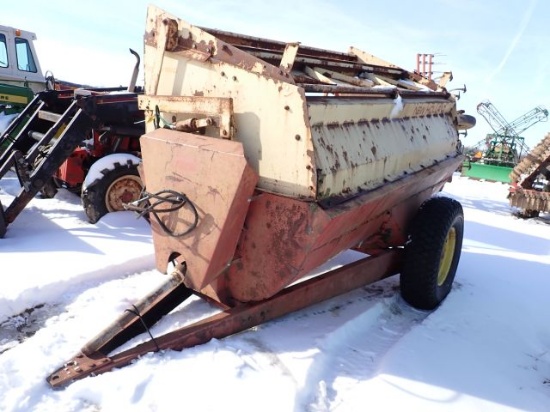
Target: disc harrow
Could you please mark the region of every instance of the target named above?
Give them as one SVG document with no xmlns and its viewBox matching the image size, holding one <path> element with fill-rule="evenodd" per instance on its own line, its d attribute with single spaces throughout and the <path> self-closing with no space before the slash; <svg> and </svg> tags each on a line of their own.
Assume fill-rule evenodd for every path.
<svg viewBox="0 0 550 412">
<path fill-rule="evenodd" d="M 538 216 L 541 212 L 550 213 L 550 133 L 549 133 L 516 165 L 510 174 L 511 184 L 510 191 L 508 197 L 511 206 L 516 207 L 520 209 L 520 214 L 525 217 L 533 217 Z"/>
</svg>

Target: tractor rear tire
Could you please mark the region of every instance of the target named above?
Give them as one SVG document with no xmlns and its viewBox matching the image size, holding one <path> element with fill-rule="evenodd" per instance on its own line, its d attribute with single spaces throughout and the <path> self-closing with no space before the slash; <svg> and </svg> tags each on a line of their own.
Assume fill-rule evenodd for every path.
<svg viewBox="0 0 550 412">
<path fill-rule="evenodd" d="M 434 197 L 423 203 L 411 223 L 407 242 L 405 246 L 403 266 L 400 278 L 401 295 L 405 301 L 415 308 L 425 310 L 431 310 L 439 306 L 450 292 L 455 276 L 461 253 L 464 227 L 464 218 L 462 206 L 459 202 L 453 199 L 444 197 Z"/>
<path fill-rule="evenodd" d="M 116 163 L 114 169 L 106 169 L 102 171 L 102 177 L 95 181 L 82 192 L 81 198 L 84 209 L 89 222 L 93 224 L 106 214 L 112 212 L 125 210 L 123 205 L 138 200 L 143 189 L 143 184 L 139 175 L 136 165 L 128 164 L 123 165 Z"/>
</svg>

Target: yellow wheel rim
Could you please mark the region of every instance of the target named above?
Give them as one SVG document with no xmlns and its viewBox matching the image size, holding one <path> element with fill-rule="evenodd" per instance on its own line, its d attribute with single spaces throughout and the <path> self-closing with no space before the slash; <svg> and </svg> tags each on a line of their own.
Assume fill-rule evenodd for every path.
<svg viewBox="0 0 550 412">
<path fill-rule="evenodd" d="M 448 276 L 453 259 L 455 251 L 456 243 L 456 230 L 453 226 L 449 231 L 445 240 L 441 254 L 439 270 L 438 274 L 437 281 L 438 286 L 442 286 Z"/>
</svg>

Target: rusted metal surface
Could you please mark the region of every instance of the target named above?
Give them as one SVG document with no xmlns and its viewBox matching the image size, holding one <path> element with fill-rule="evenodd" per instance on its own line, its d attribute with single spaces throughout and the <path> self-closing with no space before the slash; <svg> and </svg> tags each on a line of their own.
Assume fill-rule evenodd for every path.
<svg viewBox="0 0 550 412">
<path fill-rule="evenodd" d="M 149 193 L 156 193 L 168 188 L 179 193 L 185 194 L 198 212 L 198 226 L 187 235 L 182 237 L 175 237 L 166 232 L 157 221 L 151 220 L 157 267 L 161 272 L 165 272 L 168 262 L 176 258 L 185 260 L 187 267 L 185 282 L 187 286 L 199 291 L 213 281 L 227 266 L 232 260 L 248 209 L 249 202 L 257 182 L 257 177 L 246 161 L 241 143 L 222 139 L 162 129 L 159 129 L 144 135 L 141 139 L 144 178 Z M 193 218 L 189 208 L 183 208 L 175 212 L 161 214 L 161 219 L 164 225 L 175 232 L 181 232 L 190 225 Z"/>
<path fill-rule="evenodd" d="M 379 189 L 355 198 L 340 205 L 325 209 L 314 203 L 308 203 L 266 193 L 256 197 L 252 203 L 245 224 L 246 228 L 239 243 L 239 259 L 233 261 L 227 275 L 211 286 L 216 290 L 215 299 L 226 299 L 226 303 L 233 304 L 229 298 L 239 301 L 256 301 L 268 298 L 340 252 L 353 247 L 372 253 L 394 246 L 405 244 L 407 224 L 423 201 L 438 192 L 461 162 L 461 157 L 449 159 L 415 174 L 386 185 Z"/>
<path fill-rule="evenodd" d="M 223 62 L 237 66 L 247 71 L 254 72 L 278 80 L 287 82 L 292 81 L 286 73 L 278 68 L 267 65 L 262 61 L 248 54 L 229 44 L 219 40 L 205 31 L 197 27 L 192 28 L 186 23 L 150 5 L 148 15 L 145 37 L 145 47 L 161 48 L 168 52 L 175 53 L 200 61 Z M 156 40 L 165 38 L 162 34 L 168 31 L 172 36 L 169 42 L 170 46 Z M 178 28 L 177 39 L 173 32 L 174 28 Z"/>
<path fill-rule="evenodd" d="M 150 5 L 145 36 L 145 97 L 140 99 L 140 108 L 146 111 L 147 132 L 141 139 L 143 162 L 140 171 L 149 193 L 169 191 L 186 200 L 182 209 L 168 210 L 151 220 L 158 269 L 164 272 L 170 260 L 187 269 L 177 273 L 175 289 L 168 281 L 168 291 L 183 287 L 182 296 L 192 292 L 223 307 L 221 313 L 109 357 L 107 351 L 132 321 L 125 317 L 54 374 L 47 381 L 55 387 L 75 379 L 120 367 L 143 354 L 161 349 L 180 349 L 221 338 L 399 272 L 409 223 L 422 202 L 441 190 L 464 159 L 457 152 L 459 117 L 454 96 L 430 81 L 352 47 L 347 54 L 196 27 Z M 312 271 L 339 253 L 351 248 L 371 255 L 363 260 L 304 281 Z M 200 118 L 207 125 L 190 133 L 158 128 L 160 119 L 167 119 L 168 127 L 182 129 Z"/>
<path fill-rule="evenodd" d="M 234 139 L 243 143 L 246 158 L 259 176 L 258 189 L 310 201 L 326 198 L 328 184 L 331 197 L 347 197 L 365 186 L 366 174 L 370 182 L 378 182 L 405 173 L 410 173 L 445 159 L 454 149 L 458 140 L 456 129 L 458 123 L 454 97 L 430 81 L 355 48 L 343 53 L 209 29 L 201 29 L 151 6 L 145 38 L 145 82 L 147 95 L 167 95 L 189 97 L 231 98 L 233 102 L 235 133 Z M 177 22 L 178 32 L 177 46 L 168 50 L 157 42 L 168 20 Z M 427 158 L 408 156 L 406 168 L 393 154 L 395 146 L 410 147 L 411 137 L 414 144 L 413 153 L 430 152 Z M 313 109 L 324 104 L 336 112 L 330 122 L 323 121 L 332 130 L 317 136 L 322 120 Z M 359 145 L 368 146 L 364 151 L 371 151 L 371 141 L 376 141 L 377 155 L 356 156 L 348 165 L 342 155 L 356 153 Z M 344 112 L 351 107 L 340 100 L 351 94 L 364 98 L 365 103 L 355 102 L 356 108 L 353 112 Z M 431 116 L 429 105 L 444 107 L 441 119 Z M 164 106 L 163 117 L 170 118 L 179 112 L 175 107 Z M 321 103 L 315 100 L 319 93 L 330 95 L 334 100 Z M 440 133 L 444 135 L 437 149 L 432 148 Z M 389 131 L 395 135 L 384 149 Z M 384 167 L 373 167 L 373 162 L 386 162 Z M 333 183 L 324 177 L 338 175 Z M 333 144 L 339 145 L 337 152 L 330 151 Z M 153 130 L 153 122 L 148 121 L 148 130 Z M 335 142 L 325 140 L 329 136 L 337 138 Z"/>
<path fill-rule="evenodd" d="M 209 137 L 160 129 L 142 136 L 143 169 L 148 191 L 153 193 L 166 188 L 184 194 L 195 204 L 200 216 L 197 228 L 183 238 L 170 236 L 153 219 L 152 228 L 158 269 L 164 272 L 169 261 L 173 259 L 187 264 L 188 270 L 184 280 L 187 286 L 216 301 L 229 306 L 245 301 L 257 301 L 268 298 L 343 250 L 354 247 L 369 253 L 404 244 L 407 222 L 416 211 L 421 202 L 439 190 L 462 161 L 461 156 L 453 157 L 384 185 L 376 190 L 368 191 L 324 209 L 322 204 L 258 192 L 253 196 L 256 176 L 247 165 L 240 143 Z M 187 210 L 165 214 L 162 221 L 175 232 L 180 232 L 188 226 L 191 219 Z"/>
<path fill-rule="evenodd" d="M 277 191 L 305 198 L 315 198 L 315 171 L 311 157 L 313 149 L 307 125 L 307 115 L 303 93 L 283 70 L 240 50 L 185 22 L 178 20 L 181 47 L 171 52 L 164 51 L 161 71 L 158 72 L 157 51 L 155 42 L 146 40 L 144 65 L 145 69 L 145 87 L 147 95 L 197 97 L 231 98 L 233 102 L 234 118 L 236 133 L 234 140 L 242 142 L 249 163 L 260 177 L 259 186 L 272 191 Z M 147 32 L 157 32 L 156 23 L 170 17 L 161 11 L 158 17 L 150 17 Z M 160 75 L 158 86 L 155 90 L 148 90 L 148 83 Z M 206 48 L 215 54 L 204 59 L 197 55 L 197 50 L 206 52 Z M 160 114 L 165 118 L 170 118 L 175 109 L 170 109 Z M 153 119 L 147 118 L 147 130 L 154 130 Z M 282 163 L 296 165 L 291 167 L 281 167 Z M 152 16 L 158 15 L 155 8 Z M 186 50 L 185 45 L 192 48 Z M 301 170 L 297 174 L 295 168 Z"/>
<path fill-rule="evenodd" d="M 129 308 L 114 322 L 85 344 L 81 350 L 83 355 L 92 358 L 99 352 L 106 354 L 110 352 L 128 340 L 144 332 L 143 321 L 148 325 L 152 325 L 159 319 L 166 314 L 191 295 L 191 291 L 183 286 L 183 280 L 178 270 L 176 271 L 168 278 L 156 289 Z"/>
<path fill-rule="evenodd" d="M 213 30 L 201 29 L 151 6 L 149 10 L 145 55 L 145 81 L 159 77 L 158 87 L 140 100 L 140 108 L 152 111 L 157 106 L 164 117 L 205 115 L 198 108 L 218 99 L 231 101 L 235 130 L 233 140 L 242 144 L 244 159 L 258 176 L 257 191 L 242 232 L 239 243 L 235 256 L 224 255 L 224 265 L 216 263 L 208 276 L 201 272 L 207 265 L 189 271 L 193 287 L 215 300 L 229 304 L 238 301 L 260 300 L 270 296 L 328 258 L 367 239 L 365 250 L 402 244 L 405 216 L 418 205 L 425 193 L 437 190 L 459 164 L 456 101 L 452 95 L 428 82 L 428 87 L 415 81 L 410 72 L 354 48 L 348 53 L 335 52 Z M 222 187 L 230 163 L 219 165 L 205 158 L 200 160 L 212 164 L 208 172 L 216 170 L 217 181 L 207 180 L 204 172 L 196 173 L 200 143 L 186 143 L 192 134 L 167 139 L 159 146 L 179 146 L 172 149 L 149 148 L 155 155 L 144 154 L 145 178 L 149 188 L 152 177 L 154 189 L 169 187 L 186 193 L 189 186 Z M 155 240 L 159 269 L 175 251 L 185 260 L 206 260 L 193 258 L 189 246 L 157 236 Z M 156 39 L 168 20 L 177 22 L 178 32 L 177 46 L 168 51 L 163 46 L 162 72 L 154 72 L 159 45 Z M 218 242 L 205 232 L 192 245 Z M 386 200 L 366 200 L 377 189 Z M 408 182 L 403 190 L 389 190 L 395 182 Z M 439 175 L 427 186 L 429 180 L 412 176 Z M 209 145 L 216 145 L 215 135 L 204 136 Z M 296 82 L 296 72 L 304 73 L 304 83 Z M 197 192 L 191 199 L 198 199 L 209 194 Z M 411 201 L 405 209 L 396 209 L 400 203 Z M 204 213 L 217 206 L 204 204 Z M 388 219 L 394 207 L 398 217 Z M 227 249 L 234 251 L 236 243 L 232 242 Z M 320 84 L 308 84 L 308 78 Z M 149 121 L 148 130 L 155 128 Z M 287 76 L 289 68 L 293 78 Z"/>
<path fill-rule="evenodd" d="M 196 96 L 189 97 L 183 96 L 138 96 L 138 106 L 140 110 L 144 110 L 146 119 L 154 119 L 157 111 L 164 113 L 164 117 L 169 112 L 168 118 L 171 126 L 173 124 L 175 129 L 176 123 L 184 119 L 188 120 L 190 115 L 212 118 L 212 123 L 204 126 L 210 126 L 216 129 L 215 135 L 210 128 L 205 134 L 215 137 L 221 137 L 227 139 L 233 139 L 235 134 L 235 128 L 233 114 L 233 103 L 231 98 L 220 98 Z"/>
<path fill-rule="evenodd" d="M 528 190 L 540 173 L 544 174 L 542 169 L 546 169 L 550 164 L 550 132 L 516 165 L 510 174 L 511 183 L 521 183 L 521 187 Z"/>
<path fill-rule="evenodd" d="M 138 176 L 132 175 L 125 175 L 113 182 L 109 187 L 109 189 L 106 194 L 105 204 L 109 212 L 121 211 L 126 210 L 123 205 L 130 203 L 139 199 L 143 188 L 142 182 Z"/>
<path fill-rule="evenodd" d="M 425 98 L 422 100 L 403 97 L 397 99 L 347 98 L 334 99 L 317 97 L 308 99 L 312 136 L 315 149 L 315 165 L 317 173 L 317 201 L 323 201 L 325 204 L 339 202 L 435 164 L 451 156 L 455 156 L 457 151 L 457 142 L 456 130 L 450 112 L 453 106 L 449 101 Z"/>
<path fill-rule="evenodd" d="M 516 207 L 525 211 L 534 211 L 550 213 L 550 192 L 546 192 L 530 189 L 526 189 L 513 185 L 510 189 L 508 198 L 511 206 Z"/>
<path fill-rule="evenodd" d="M 107 353 L 96 351 L 78 354 L 46 379 L 52 387 L 61 387 L 75 380 L 109 371 L 115 368 L 125 366 L 145 353 L 168 349 L 179 350 L 205 343 L 212 339 L 220 339 L 268 321 L 374 282 L 397 273 L 401 257 L 401 250 L 391 250 L 374 257 L 368 257 L 287 288 L 271 298 L 258 303 L 243 305 L 229 309 L 205 319 L 174 331 L 109 357 Z"/>
<path fill-rule="evenodd" d="M 547 134 L 514 168 L 510 174 L 511 184 L 509 196 L 510 205 L 523 210 L 527 216 L 535 212 L 550 212 L 550 195 L 547 186 L 535 191 L 534 185 L 535 181 L 541 176 L 550 181 L 550 134 Z"/>
</svg>

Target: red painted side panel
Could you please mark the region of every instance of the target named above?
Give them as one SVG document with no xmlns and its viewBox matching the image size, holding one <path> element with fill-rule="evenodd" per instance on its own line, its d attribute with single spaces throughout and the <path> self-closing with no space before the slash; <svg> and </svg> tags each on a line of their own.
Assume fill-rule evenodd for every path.
<svg viewBox="0 0 550 412">
<path fill-rule="evenodd" d="M 141 145 L 143 153 L 143 169 L 148 193 L 154 193 L 165 190 L 172 190 L 186 195 L 197 211 L 199 217 L 197 226 L 187 235 L 176 237 L 170 236 L 155 219 L 151 217 L 151 223 L 157 266 L 160 271 L 165 272 L 169 261 L 176 257 L 179 262 L 185 261 L 187 265 L 185 284 L 195 290 L 200 290 L 219 276 L 232 260 L 248 209 L 250 198 L 254 191 L 258 178 L 245 159 L 241 143 L 227 140 L 162 129 L 158 129 L 141 137 Z M 176 212 L 159 213 L 160 221 L 175 233 L 182 233 L 191 226 L 194 218 L 191 208 L 187 205 Z M 160 205 L 166 209 L 170 205 Z"/>
<path fill-rule="evenodd" d="M 406 238 L 406 226 L 422 202 L 440 189 L 462 160 L 454 158 L 358 197 L 340 205 L 325 210 L 315 204 L 265 193 L 255 198 L 251 205 L 239 247 L 240 257 L 234 261 L 224 279 L 212 286 L 217 290 L 217 299 L 234 299 L 238 301 L 259 301 L 270 297 L 342 251 L 355 247 L 364 251 L 375 252 L 391 246 L 402 246 Z M 227 300 L 227 304 L 236 304 Z"/>
<path fill-rule="evenodd" d="M 175 212 L 159 214 L 162 225 L 151 219 L 158 270 L 165 271 L 169 260 L 186 261 L 187 267 L 184 282 L 188 287 L 225 306 L 235 306 L 240 302 L 259 301 L 271 297 L 342 251 L 353 248 L 373 255 L 392 246 L 402 246 L 406 239 L 406 226 L 422 202 L 439 190 L 461 163 L 461 157 L 452 158 L 330 208 L 322 208 L 319 204 L 268 193 L 254 193 L 258 177 L 248 165 L 239 142 L 167 130 L 159 129 L 142 136 L 144 175 L 148 193 L 172 190 L 186 195 L 196 208 L 199 216 L 198 225 L 189 234 L 177 237 L 171 236 L 162 229 L 163 224 L 175 232 L 184 232 L 193 219 L 190 207 L 185 207 Z"/>
</svg>

